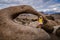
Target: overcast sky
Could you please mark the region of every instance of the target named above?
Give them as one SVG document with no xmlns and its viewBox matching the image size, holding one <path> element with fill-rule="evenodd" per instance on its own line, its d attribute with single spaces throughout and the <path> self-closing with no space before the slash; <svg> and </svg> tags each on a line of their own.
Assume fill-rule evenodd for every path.
<svg viewBox="0 0 60 40">
<path fill-rule="evenodd" d="M 36 9 L 36 10 L 41 11 L 45 11 L 43 12 L 48 11 L 55 11 L 60 12 L 60 0 L 0 0 L 0 9 L 1 9 L 12 6 L 21 5 L 30 5 Z"/>
</svg>

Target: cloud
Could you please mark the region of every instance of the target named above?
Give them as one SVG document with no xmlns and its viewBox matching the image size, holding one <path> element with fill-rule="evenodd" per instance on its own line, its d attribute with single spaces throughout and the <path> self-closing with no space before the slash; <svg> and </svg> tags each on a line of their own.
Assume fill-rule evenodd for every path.
<svg viewBox="0 0 60 40">
<path fill-rule="evenodd" d="M 41 0 L 36 1 L 38 0 L 0 0 L 0 4 L 4 5 L 2 6 L 6 6 L 17 5 L 30 5 L 36 8 L 42 7 L 41 6 L 41 5 L 43 1 Z"/>
<path fill-rule="evenodd" d="M 58 0 L 0 0 L 0 9 L 1 9 L 12 6 L 19 5 L 30 5 L 36 9 L 36 10 L 41 11 L 45 11 L 43 12 L 48 11 L 54 10 L 55 11 L 59 11 L 60 7 L 60 2 L 59 4 L 60 1 Z M 58 8 L 59 6 L 59 10 Z"/>
<path fill-rule="evenodd" d="M 60 4 L 55 4 L 53 5 L 49 5 L 46 9 L 42 10 L 45 12 L 46 11 L 55 11 L 59 12 L 60 10 Z"/>
</svg>

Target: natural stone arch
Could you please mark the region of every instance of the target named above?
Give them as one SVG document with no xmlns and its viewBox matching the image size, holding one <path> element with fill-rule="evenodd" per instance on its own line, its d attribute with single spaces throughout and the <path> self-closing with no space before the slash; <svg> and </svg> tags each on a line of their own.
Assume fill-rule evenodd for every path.
<svg viewBox="0 0 60 40">
<path fill-rule="evenodd" d="M 44 30 L 36 28 L 25 26 L 18 24 L 13 21 L 13 19 L 19 15 L 19 12 L 30 12 L 37 15 L 41 15 L 31 7 L 26 5 L 21 5 L 23 6 L 16 6 L 7 8 L 0 10 L 0 40 L 46 40 L 50 39 L 50 35 L 49 37 L 48 32 L 47 34 Z"/>
</svg>

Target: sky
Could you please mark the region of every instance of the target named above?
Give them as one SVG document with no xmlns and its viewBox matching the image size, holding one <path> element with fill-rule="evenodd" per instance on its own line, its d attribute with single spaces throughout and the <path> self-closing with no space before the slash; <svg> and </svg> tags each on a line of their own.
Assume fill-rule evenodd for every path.
<svg viewBox="0 0 60 40">
<path fill-rule="evenodd" d="M 31 6 L 38 11 L 44 11 L 42 12 L 51 11 L 60 12 L 60 0 L 0 0 L 0 9 L 2 9 L 12 6 L 25 5 L 30 5 Z"/>
</svg>

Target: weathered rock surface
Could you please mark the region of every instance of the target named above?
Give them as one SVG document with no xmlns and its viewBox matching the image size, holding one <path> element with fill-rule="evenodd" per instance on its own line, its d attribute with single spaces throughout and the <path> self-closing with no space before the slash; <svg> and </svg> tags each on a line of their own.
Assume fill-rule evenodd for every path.
<svg viewBox="0 0 60 40">
<path fill-rule="evenodd" d="M 23 25 L 27 25 L 27 26 L 31 25 L 31 24 L 33 21 L 36 26 L 37 22 L 36 21 L 38 20 L 38 16 L 34 15 L 30 13 L 23 13 L 21 14 L 13 20 L 15 21 L 15 22 Z"/>
<path fill-rule="evenodd" d="M 55 33 L 59 38 L 60 36 L 60 26 L 56 26 L 55 31 L 56 29 Z"/>
<path fill-rule="evenodd" d="M 60 38 L 53 34 L 50 34 L 51 38 L 50 40 L 60 40 Z"/>
<path fill-rule="evenodd" d="M 60 13 L 54 13 L 56 14 L 51 14 L 51 16 L 53 16 L 56 22 L 60 25 Z"/>
<path fill-rule="evenodd" d="M 50 34 L 51 38 L 50 40 L 60 40 L 60 29 L 59 28 L 60 26 L 54 26 L 54 28 L 53 33 Z"/>
<path fill-rule="evenodd" d="M 46 40 L 50 39 L 50 38 L 49 34 L 44 31 L 44 30 L 36 28 L 26 26 L 19 24 L 15 22 L 14 21 L 14 20 L 19 14 L 24 12 L 25 14 L 26 12 L 29 13 L 27 12 L 37 15 L 41 15 L 31 7 L 26 5 L 21 5 L 23 6 L 19 6 L 11 7 L 0 10 L 0 40 Z"/>
<path fill-rule="evenodd" d="M 52 26 L 45 25 L 41 28 L 43 29 L 48 33 L 52 33 L 54 31 L 54 27 Z"/>
</svg>

